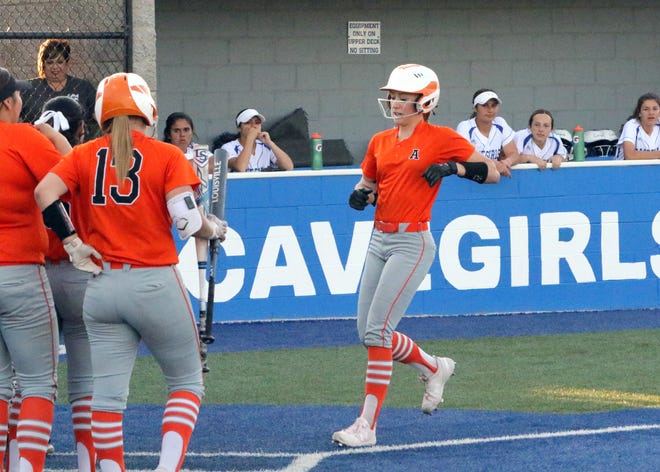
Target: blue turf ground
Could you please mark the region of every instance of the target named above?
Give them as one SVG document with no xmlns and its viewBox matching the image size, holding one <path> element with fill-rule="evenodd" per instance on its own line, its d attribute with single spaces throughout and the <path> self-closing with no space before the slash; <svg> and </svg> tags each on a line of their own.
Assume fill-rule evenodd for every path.
<svg viewBox="0 0 660 472">
<path fill-rule="evenodd" d="M 574 333 L 636 329 L 660 329 L 660 310 L 641 310 L 637 311 L 608 311 L 468 316 L 406 316 L 397 328 L 415 340 L 453 339 Z M 209 345 L 210 352 L 231 352 L 267 349 L 283 349 L 349 345 L 358 343 L 355 319 L 313 320 L 279 322 L 226 323 L 215 326 L 216 343 Z"/>
<path fill-rule="evenodd" d="M 378 446 L 364 450 L 340 449 L 330 442 L 330 433 L 351 423 L 358 412 L 354 407 L 301 406 L 225 406 L 203 405 L 184 469 L 198 471 L 285 471 L 290 472 L 353 471 L 404 472 L 443 471 L 608 471 L 660 471 L 660 409 L 641 409 L 604 413 L 562 415 L 509 412 L 442 410 L 429 417 L 414 409 L 384 408 L 378 428 Z M 660 328 L 660 310 L 446 317 L 417 317 L 404 319 L 399 328 L 417 340 L 529 335 Z M 215 325 L 216 343 L 210 346 L 216 352 L 357 344 L 353 319 L 265 323 L 232 323 Z M 157 463 L 161 407 L 131 405 L 125 416 L 125 440 L 127 466 L 132 470 L 152 470 Z M 70 429 L 70 415 L 66 407 L 57 406 L 53 441 L 58 452 L 47 460 L 48 470 L 69 470 L 75 467 Z"/>
<path fill-rule="evenodd" d="M 330 442 L 330 433 L 352 422 L 357 410 L 351 407 L 205 406 L 202 412 L 185 465 L 188 470 L 221 471 L 285 470 L 290 471 L 410 471 L 548 471 L 660 471 L 660 409 L 653 409 L 574 415 L 529 414 L 509 412 L 443 410 L 428 418 L 417 410 L 384 408 L 378 430 L 378 446 L 369 450 L 340 449 Z M 160 407 L 130 407 L 125 420 L 126 463 L 130 469 L 154 469 L 157 462 Z M 47 460 L 48 469 L 73 469 L 76 461 L 71 452 L 70 435 L 64 433 L 68 425 L 68 414 L 63 407 L 58 407 L 56 427 L 62 434 L 56 435 L 54 443 L 58 452 Z"/>
</svg>

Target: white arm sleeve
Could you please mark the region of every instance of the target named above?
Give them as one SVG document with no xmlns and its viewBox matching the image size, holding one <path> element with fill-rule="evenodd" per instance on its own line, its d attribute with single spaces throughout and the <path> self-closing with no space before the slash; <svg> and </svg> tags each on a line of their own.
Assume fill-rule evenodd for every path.
<svg viewBox="0 0 660 472">
<path fill-rule="evenodd" d="M 202 217 L 196 205 L 194 196 L 192 192 L 184 192 L 173 197 L 167 201 L 167 207 L 170 215 L 181 239 L 185 240 L 198 231 L 202 226 Z"/>
</svg>

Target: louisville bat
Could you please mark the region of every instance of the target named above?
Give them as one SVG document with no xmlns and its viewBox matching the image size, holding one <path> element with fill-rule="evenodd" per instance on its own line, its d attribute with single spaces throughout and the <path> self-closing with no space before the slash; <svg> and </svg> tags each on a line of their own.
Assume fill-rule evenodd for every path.
<svg viewBox="0 0 660 472">
<path fill-rule="evenodd" d="M 203 214 L 207 214 L 209 210 L 209 187 L 208 182 L 209 176 L 213 171 L 213 155 L 210 153 L 207 145 L 203 145 L 195 144 L 192 151 L 193 155 L 190 161 L 201 182 L 195 192 L 196 199 L 197 203 Z M 199 311 L 199 330 L 200 340 L 202 339 L 206 325 L 207 301 L 207 294 L 208 290 L 207 275 L 209 244 L 207 240 L 200 238 L 195 238 L 195 244 L 198 267 L 199 293 L 200 306 Z M 207 346 L 203 341 L 200 345 L 200 353 L 203 371 L 205 373 L 209 372 L 207 361 Z"/>
<path fill-rule="evenodd" d="M 211 184 L 210 187 L 209 212 L 224 221 L 225 217 L 226 185 L 228 168 L 227 163 L 228 159 L 228 155 L 227 151 L 220 149 L 216 149 L 214 155 L 214 164 Z M 200 333 L 200 338 L 204 344 L 212 344 L 215 340 L 212 331 L 213 327 L 215 282 L 215 274 L 219 250 L 220 240 L 210 240 L 210 258 L 208 268 L 208 288 L 207 299 L 206 322 L 203 330 L 203 334 Z"/>
</svg>

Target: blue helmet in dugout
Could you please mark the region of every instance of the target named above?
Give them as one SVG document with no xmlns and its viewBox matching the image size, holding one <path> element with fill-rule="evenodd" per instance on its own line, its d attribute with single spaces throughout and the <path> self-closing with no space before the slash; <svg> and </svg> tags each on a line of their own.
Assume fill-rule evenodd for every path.
<svg viewBox="0 0 660 472">
<path fill-rule="evenodd" d="M 386 91 L 395 91 L 420 95 L 417 101 L 417 112 L 429 113 L 437 107 L 440 94 L 440 86 L 438 78 L 434 71 L 425 66 L 417 64 L 406 64 L 396 67 L 390 74 L 387 84 L 379 89 Z"/>
</svg>

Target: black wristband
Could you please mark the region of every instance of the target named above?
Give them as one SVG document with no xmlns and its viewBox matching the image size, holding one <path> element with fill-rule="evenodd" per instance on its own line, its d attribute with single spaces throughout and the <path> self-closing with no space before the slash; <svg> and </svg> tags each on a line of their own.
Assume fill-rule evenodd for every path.
<svg viewBox="0 0 660 472">
<path fill-rule="evenodd" d="M 460 177 L 474 181 L 481 184 L 485 182 L 488 176 L 488 165 L 483 162 L 462 162 L 461 164 L 463 165 L 465 170 L 465 174 Z"/>
<path fill-rule="evenodd" d="M 57 199 L 42 211 L 44 224 L 49 228 L 53 230 L 60 240 L 62 240 L 71 235 L 76 233 L 74 226 L 61 200 Z"/>
</svg>

